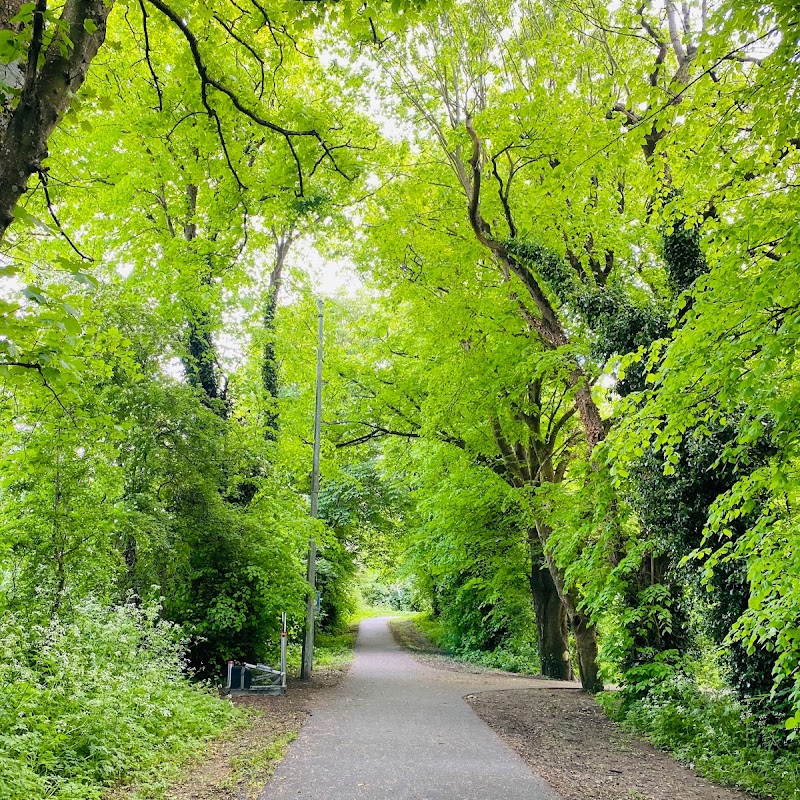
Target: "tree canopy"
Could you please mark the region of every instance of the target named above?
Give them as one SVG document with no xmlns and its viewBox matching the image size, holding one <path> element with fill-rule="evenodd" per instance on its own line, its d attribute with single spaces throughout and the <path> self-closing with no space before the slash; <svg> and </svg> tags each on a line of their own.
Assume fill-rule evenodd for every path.
<svg viewBox="0 0 800 800">
<path fill-rule="evenodd" d="M 342 627 L 354 605 L 353 588 L 364 570 L 411 587 L 415 604 L 440 617 L 454 650 L 535 654 L 545 676 L 578 679 L 592 693 L 613 679 L 631 705 L 673 680 L 701 682 L 696 665 L 705 658 L 788 747 L 800 720 L 800 533 L 794 508 L 800 464 L 800 390 L 797 386 L 800 132 L 797 11 L 790 2 L 459 0 L 372 1 L 11 0 L 0 4 L 0 517 L 0 641 L 7 642 L 9 686 L 46 678 L 37 650 L 55 638 L 80 653 L 66 628 L 141 631 L 149 643 L 172 636 L 167 663 L 185 658 L 193 677 L 216 678 L 226 659 L 268 658 L 283 609 L 298 631 L 309 591 L 302 564 L 310 535 L 320 541 L 321 626 Z M 326 297 L 324 442 L 320 521 L 308 518 L 316 287 L 307 261 L 347 263 L 349 279 Z M 42 765 L 18 776 L 18 796 L 38 785 L 71 797 Z M 0 719 L 15 705 L 0 698 Z"/>
</svg>

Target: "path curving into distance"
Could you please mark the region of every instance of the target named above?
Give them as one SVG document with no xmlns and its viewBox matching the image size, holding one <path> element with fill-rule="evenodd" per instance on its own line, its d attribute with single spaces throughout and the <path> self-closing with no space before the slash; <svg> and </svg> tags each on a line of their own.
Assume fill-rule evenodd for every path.
<svg viewBox="0 0 800 800">
<path fill-rule="evenodd" d="M 395 643 L 386 618 L 364 620 L 360 626 L 353 665 L 337 689 L 312 714 L 258 800 L 447 800 L 558 800 L 558 796 L 479 718 L 462 698 L 471 693 L 508 688 L 575 686 L 570 684 L 489 673 L 475 674 L 433 668 L 417 661 Z"/>
</svg>

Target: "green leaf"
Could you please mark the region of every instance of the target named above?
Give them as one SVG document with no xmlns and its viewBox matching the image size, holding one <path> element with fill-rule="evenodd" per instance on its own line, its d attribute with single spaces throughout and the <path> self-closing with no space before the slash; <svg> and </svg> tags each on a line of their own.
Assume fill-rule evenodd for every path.
<svg viewBox="0 0 800 800">
<path fill-rule="evenodd" d="M 13 214 L 14 218 L 28 224 L 33 227 L 37 227 L 52 234 L 54 230 L 40 219 L 29 212 L 19 204 L 14 209 Z"/>
<path fill-rule="evenodd" d="M 22 292 L 26 298 L 38 304 L 43 305 L 47 304 L 47 299 L 42 290 L 34 286 L 26 286 Z"/>
<path fill-rule="evenodd" d="M 36 2 L 26 2 L 21 5 L 18 12 L 9 20 L 9 24 L 15 25 L 18 24 L 30 24 L 33 20 L 34 13 L 36 6 Z"/>
<path fill-rule="evenodd" d="M 96 280 L 92 276 L 80 271 L 74 271 L 72 274 L 73 279 L 78 283 L 93 289 L 97 288 L 98 284 Z"/>
</svg>

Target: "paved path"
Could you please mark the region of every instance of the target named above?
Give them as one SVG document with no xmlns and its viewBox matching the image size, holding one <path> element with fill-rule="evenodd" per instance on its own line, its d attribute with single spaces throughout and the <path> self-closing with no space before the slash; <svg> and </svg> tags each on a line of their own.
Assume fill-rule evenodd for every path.
<svg viewBox="0 0 800 800">
<path fill-rule="evenodd" d="M 478 691 L 550 685 L 554 683 L 494 674 L 472 674 L 432 668 L 413 659 L 394 642 L 385 619 L 364 620 L 358 635 L 354 664 L 337 689 L 311 717 L 275 772 L 259 800 L 451 800 L 558 800 L 553 790 L 536 775 L 472 711 L 462 697 Z"/>
</svg>

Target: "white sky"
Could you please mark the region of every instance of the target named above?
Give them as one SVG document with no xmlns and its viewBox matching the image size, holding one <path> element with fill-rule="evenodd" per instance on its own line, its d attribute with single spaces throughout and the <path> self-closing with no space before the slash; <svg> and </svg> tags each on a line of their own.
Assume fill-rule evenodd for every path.
<svg viewBox="0 0 800 800">
<path fill-rule="evenodd" d="M 311 280 L 315 293 L 322 297 L 354 297 L 363 287 L 363 283 L 352 262 L 348 259 L 329 260 L 323 257 L 313 245 L 308 241 L 301 240 L 293 247 L 288 260 L 291 267 L 302 270 L 308 274 Z"/>
</svg>

